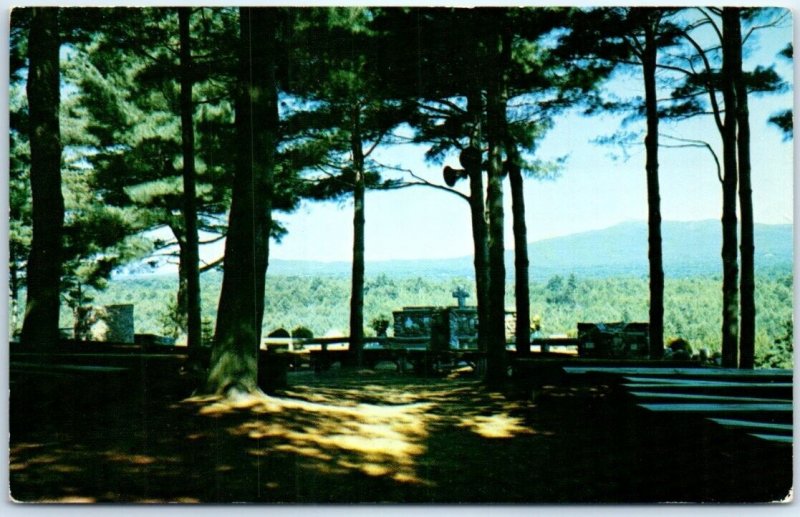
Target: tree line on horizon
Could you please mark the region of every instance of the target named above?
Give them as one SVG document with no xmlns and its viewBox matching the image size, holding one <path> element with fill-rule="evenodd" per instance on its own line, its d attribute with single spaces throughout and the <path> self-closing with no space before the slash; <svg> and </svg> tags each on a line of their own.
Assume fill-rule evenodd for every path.
<svg viewBox="0 0 800 517">
<path fill-rule="evenodd" d="M 86 303 L 92 288 L 103 288 L 113 270 L 134 260 L 166 254 L 177 244 L 179 283 L 176 302 L 194 366 L 205 371 L 204 390 L 223 395 L 257 390 L 257 354 L 265 308 L 265 282 L 271 241 L 286 232 L 272 214 L 295 209 L 301 200 L 352 199 L 354 236 L 349 315 L 350 350 L 358 362 L 364 339 L 364 260 L 365 190 L 428 186 L 459 195 L 470 206 L 479 325 L 478 346 L 486 352 L 485 381 L 494 386 L 501 384 L 506 372 L 504 338 L 505 286 L 503 185 L 507 177 L 511 185 L 518 353 L 528 352 L 530 302 L 523 177 L 548 176 L 559 165 L 539 159 L 536 146 L 561 112 L 577 108 L 592 113 L 616 112 L 644 119 L 649 216 L 649 310 L 651 357 L 659 357 L 664 348 L 664 293 L 658 163 L 659 121 L 710 115 L 719 131 L 723 158 L 715 157 L 723 195 L 721 341 L 724 366 L 754 367 L 755 313 L 748 95 L 780 91 L 786 85 L 769 63 L 745 71 L 743 55 L 754 32 L 781 25 L 788 17 L 788 10 L 735 8 L 253 8 L 38 8 L 14 9 L 11 23 L 10 280 L 13 306 L 23 285 L 27 296 L 21 341 L 45 350 L 57 343 L 60 300 L 76 308 Z M 455 153 L 462 168 L 444 167 L 442 185 L 413 175 L 397 180 L 396 169 L 376 160 L 376 149 L 407 141 L 428 146 L 428 158 L 436 163 Z M 201 365 L 201 271 L 223 268 L 210 364 Z M 643 96 L 631 99 L 616 99 L 603 87 L 612 74 L 623 68 L 641 73 Z M 225 239 L 225 254 L 219 263 L 200 264 L 199 246 Z M 784 111 L 769 120 L 790 135 L 791 111 Z M 168 228 L 174 238 L 156 242 L 145 235 L 156 228 Z M 453 187 L 461 178 L 469 183 L 468 195 Z M 708 142 L 683 142 L 712 150 Z M 789 42 L 782 55 L 792 58 Z"/>
<path fill-rule="evenodd" d="M 563 336 L 576 337 L 576 322 L 646 322 L 648 315 L 648 279 L 643 275 L 594 277 L 571 274 L 555 274 L 545 279 L 530 281 L 531 315 L 538 321 L 539 337 Z M 268 336 L 277 331 L 289 332 L 292 336 L 319 337 L 346 337 L 349 323 L 349 276 L 268 274 L 266 282 L 264 319 L 262 323 L 262 336 Z M 706 348 L 709 358 L 720 353 L 721 298 L 717 295 L 721 288 L 721 276 L 717 274 L 665 278 L 665 345 L 679 339 L 689 343 L 695 353 Z M 389 337 L 393 336 L 393 313 L 407 306 L 454 306 L 453 292 L 459 286 L 471 294 L 466 303 L 474 306 L 474 280 L 471 275 L 456 275 L 451 277 L 401 276 L 368 273 L 365 279 L 365 341 L 377 335 L 376 327 L 380 321 L 389 322 Z M 170 337 L 180 344 L 186 342 L 185 330 L 173 296 L 174 278 L 163 276 L 111 279 L 108 289 L 97 293 L 95 301 L 98 305 L 134 304 L 135 333 Z M 791 339 L 785 339 L 792 334 L 792 277 L 790 268 L 783 267 L 760 272 L 755 294 L 758 305 L 755 367 L 792 368 Z M 217 272 L 202 277 L 203 339 L 206 346 L 213 341 L 213 324 L 216 314 L 221 274 Z M 61 325 L 63 329 L 72 328 L 75 322 L 72 311 L 62 306 Z M 511 307 L 514 302 L 514 283 L 506 282 L 506 298 Z"/>
</svg>

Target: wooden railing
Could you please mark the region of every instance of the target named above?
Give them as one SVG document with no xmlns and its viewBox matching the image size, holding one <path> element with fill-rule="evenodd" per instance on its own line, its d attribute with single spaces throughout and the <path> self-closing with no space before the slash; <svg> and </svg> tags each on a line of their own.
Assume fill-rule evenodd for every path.
<svg viewBox="0 0 800 517">
<path fill-rule="evenodd" d="M 282 338 L 263 338 L 261 350 L 286 350 L 292 352 L 305 352 L 311 350 L 321 350 L 326 351 L 330 348 L 334 350 L 349 348 L 349 336 L 339 336 L 335 337 L 299 338 L 286 337 Z M 425 348 L 430 344 L 431 338 L 427 336 L 420 337 L 364 337 L 364 345 L 378 344 L 383 348 Z M 578 340 L 574 338 L 534 338 L 532 342 L 532 351 L 539 351 L 546 352 L 550 351 L 550 347 L 565 348 L 571 348 L 577 351 Z M 512 342 L 508 346 L 513 352 L 514 346 Z"/>
<path fill-rule="evenodd" d="M 287 337 L 287 338 L 263 338 L 261 348 L 268 350 L 285 349 L 292 352 L 301 352 L 319 348 L 321 350 L 327 351 L 330 345 L 344 345 L 338 348 L 348 348 L 350 339 L 349 336 L 340 336 L 338 337 L 298 338 Z M 380 337 L 370 337 L 364 339 L 364 343 L 378 343 L 382 345 L 388 342 L 390 338 Z"/>
</svg>

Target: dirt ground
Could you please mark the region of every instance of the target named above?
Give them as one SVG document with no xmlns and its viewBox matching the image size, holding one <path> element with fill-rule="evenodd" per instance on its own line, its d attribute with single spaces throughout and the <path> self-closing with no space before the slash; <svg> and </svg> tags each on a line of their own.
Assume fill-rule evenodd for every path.
<svg viewBox="0 0 800 517">
<path fill-rule="evenodd" d="M 121 380 L 33 375 L 12 377 L 10 425 L 10 481 L 12 498 L 21 502 L 154 502 L 420 503 L 761 502 L 785 499 L 792 485 L 791 447 L 768 446 L 739 434 L 706 428 L 694 422 L 657 418 L 638 412 L 632 404 L 621 400 L 605 385 L 551 385 L 535 391 L 512 389 L 507 393 L 488 392 L 468 371 L 430 378 L 381 370 L 334 370 L 320 374 L 309 372 L 289 374 L 289 387 L 267 396 L 230 403 L 191 397 L 190 383 L 183 377 L 144 369 Z"/>
</svg>

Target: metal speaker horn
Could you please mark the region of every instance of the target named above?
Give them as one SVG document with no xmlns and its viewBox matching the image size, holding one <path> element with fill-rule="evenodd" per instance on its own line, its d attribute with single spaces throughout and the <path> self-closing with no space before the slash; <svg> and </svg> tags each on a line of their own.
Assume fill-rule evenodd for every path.
<svg viewBox="0 0 800 517">
<path fill-rule="evenodd" d="M 455 169 L 448 166 L 445 166 L 443 173 L 444 180 L 446 184 L 450 187 L 455 186 L 456 182 L 461 179 L 466 177 L 467 174 L 466 171 L 459 169 Z"/>
</svg>

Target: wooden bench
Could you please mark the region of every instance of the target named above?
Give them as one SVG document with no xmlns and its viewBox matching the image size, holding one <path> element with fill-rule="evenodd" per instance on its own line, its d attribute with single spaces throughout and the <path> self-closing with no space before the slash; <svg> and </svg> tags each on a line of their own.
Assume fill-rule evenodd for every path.
<svg viewBox="0 0 800 517">
<path fill-rule="evenodd" d="M 791 382 L 750 382 L 734 380 L 675 379 L 665 378 L 644 378 L 626 377 L 624 382 L 618 386 L 623 389 L 636 392 L 690 394 L 712 396 L 762 398 L 767 398 L 791 400 L 793 395 L 793 386 Z"/>
<path fill-rule="evenodd" d="M 735 381 L 723 380 L 725 381 L 696 379 L 682 379 L 651 377 L 624 377 L 624 379 L 631 382 L 630 386 L 642 386 L 651 384 L 656 387 L 673 386 L 702 386 L 726 388 L 733 387 L 752 387 L 757 388 L 780 387 L 792 387 L 792 382 L 755 382 Z"/>
<path fill-rule="evenodd" d="M 9 371 L 14 372 L 59 373 L 118 373 L 127 371 L 127 368 L 110 366 L 102 366 L 71 364 L 58 364 L 32 363 L 13 361 L 9 363 Z"/>
<path fill-rule="evenodd" d="M 571 375 L 602 374 L 619 377 L 637 376 L 712 379 L 755 379 L 792 382 L 793 370 L 746 370 L 722 368 L 710 368 L 692 367 L 688 368 L 674 367 L 659 367 L 655 363 L 653 367 L 636 367 L 568 366 L 564 367 L 565 372 Z"/>
<path fill-rule="evenodd" d="M 640 399 L 658 399 L 663 400 L 665 399 L 692 402 L 707 402 L 732 403 L 736 402 L 759 403 L 787 403 L 791 404 L 791 400 L 757 397 L 743 397 L 719 395 L 693 394 L 664 392 L 638 391 L 629 391 L 630 395 Z"/>
<path fill-rule="evenodd" d="M 755 433 L 748 433 L 752 436 L 759 439 L 772 442 L 787 444 L 792 444 L 793 440 L 792 436 L 778 435 L 773 434 Z"/>
<path fill-rule="evenodd" d="M 716 418 L 707 419 L 725 428 L 747 432 L 749 435 L 762 440 L 782 444 L 793 444 L 793 425 L 789 424 L 759 421 L 734 419 Z"/>
<path fill-rule="evenodd" d="M 791 433 L 794 425 L 769 422 L 733 419 L 717 418 L 709 418 L 709 420 L 724 427 L 733 428 L 738 428 L 750 430 L 754 430 L 758 429 L 763 430 L 767 430 L 773 432 L 778 431 Z"/>
<path fill-rule="evenodd" d="M 791 414 L 793 407 L 791 403 L 729 403 L 725 404 L 705 403 L 642 403 L 637 405 L 650 411 L 662 412 L 704 413 L 702 414 L 715 413 L 770 412 Z"/>
<path fill-rule="evenodd" d="M 563 368 L 566 375 L 599 380 L 613 386 L 627 396 L 633 398 L 637 407 L 657 415 L 673 415 L 677 418 L 686 418 L 688 422 L 695 418 L 714 423 L 723 428 L 742 433 L 762 441 L 778 444 L 792 444 L 793 388 L 792 370 L 743 370 L 719 368 L 708 368 L 658 367 L 655 363 L 652 367 L 598 366 L 567 366 Z"/>
</svg>

